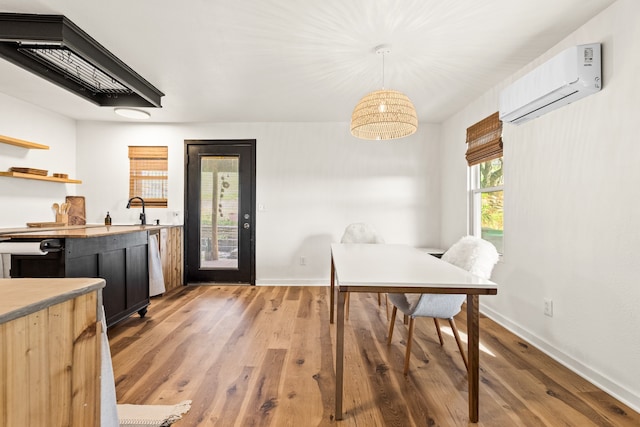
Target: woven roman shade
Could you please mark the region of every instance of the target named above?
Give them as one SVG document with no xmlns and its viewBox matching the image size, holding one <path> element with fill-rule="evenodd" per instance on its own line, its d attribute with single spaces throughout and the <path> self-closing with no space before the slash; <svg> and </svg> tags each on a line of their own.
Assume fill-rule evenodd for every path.
<svg viewBox="0 0 640 427">
<path fill-rule="evenodd" d="M 140 197 L 144 199 L 146 207 L 167 207 L 168 179 L 168 147 L 164 146 L 129 146 L 130 172 L 130 180 L 129 193 L 130 197 Z M 141 207 L 141 203 L 138 199 L 131 201 L 131 206 Z"/>
<path fill-rule="evenodd" d="M 466 158 L 469 166 L 481 163 L 498 158 L 503 156 L 502 127 L 502 123 L 499 119 L 499 113 L 497 112 L 467 128 L 466 140 L 467 146 Z"/>
</svg>

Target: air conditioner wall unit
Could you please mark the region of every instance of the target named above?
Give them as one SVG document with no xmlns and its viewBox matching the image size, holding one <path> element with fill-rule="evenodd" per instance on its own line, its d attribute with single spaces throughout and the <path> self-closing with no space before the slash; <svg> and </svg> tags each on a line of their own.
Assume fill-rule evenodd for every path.
<svg viewBox="0 0 640 427">
<path fill-rule="evenodd" d="M 528 73 L 503 90 L 499 97 L 499 118 L 504 122 L 519 124 L 526 122 L 565 105 L 599 91 L 602 87 L 601 68 L 601 43 L 595 43 L 575 46 L 565 50 L 551 59 Z"/>
</svg>

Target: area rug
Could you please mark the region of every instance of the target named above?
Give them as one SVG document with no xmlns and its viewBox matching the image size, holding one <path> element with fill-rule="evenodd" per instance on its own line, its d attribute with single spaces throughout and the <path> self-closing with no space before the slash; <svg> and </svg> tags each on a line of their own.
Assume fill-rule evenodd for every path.
<svg viewBox="0 0 640 427">
<path fill-rule="evenodd" d="M 192 400 L 186 400 L 174 405 L 145 405 L 123 404 L 118 404 L 117 409 L 120 427 L 164 427 L 169 426 L 180 419 L 191 407 Z"/>
</svg>

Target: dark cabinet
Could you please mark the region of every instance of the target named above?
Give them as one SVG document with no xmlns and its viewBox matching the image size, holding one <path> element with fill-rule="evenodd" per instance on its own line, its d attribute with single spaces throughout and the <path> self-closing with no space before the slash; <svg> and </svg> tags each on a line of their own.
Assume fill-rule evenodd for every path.
<svg viewBox="0 0 640 427">
<path fill-rule="evenodd" d="M 51 252 L 44 256 L 30 255 L 12 255 L 11 277 L 99 277 L 105 279 L 106 285 L 102 292 L 107 324 L 111 326 L 137 312 L 143 317 L 146 313 L 149 302 L 148 248 L 148 231 L 135 232 L 84 238 L 70 238 L 60 239 L 64 250 L 57 252 Z M 28 241 L 28 239 L 14 239 L 14 241 Z"/>
</svg>

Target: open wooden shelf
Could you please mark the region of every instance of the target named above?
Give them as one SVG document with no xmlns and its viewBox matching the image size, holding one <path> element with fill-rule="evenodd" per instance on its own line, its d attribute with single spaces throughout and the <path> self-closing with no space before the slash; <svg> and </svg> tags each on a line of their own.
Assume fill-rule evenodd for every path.
<svg viewBox="0 0 640 427">
<path fill-rule="evenodd" d="M 9 171 L 7 172 L 0 172 L 0 176 L 27 179 L 46 181 L 53 182 L 73 184 L 81 184 L 83 181 L 72 179 L 41 175 L 17 172 L 13 171 Z M 49 150 L 49 146 L 19 139 L 6 136 L 0 134 L 0 143 L 3 143 L 29 149 L 38 149 Z"/>
<path fill-rule="evenodd" d="M 31 149 L 40 149 L 47 150 L 50 148 L 49 146 L 32 142 L 18 139 L 2 135 L 0 135 L 0 142 L 3 143 L 21 147 Z"/>
<path fill-rule="evenodd" d="M 0 176 L 28 179 L 47 181 L 53 182 L 75 184 L 81 184 L 82 182 L 81 180 L 77 180 L 65 178 L 61 178 L 50 176 L 45 176 L 32 174 L 28 174 L 9 171 L 10 172 L 0 172 Z"/>
</svg>

